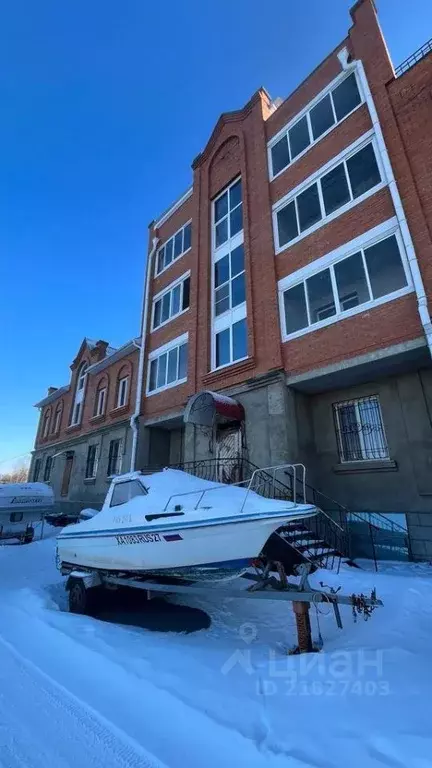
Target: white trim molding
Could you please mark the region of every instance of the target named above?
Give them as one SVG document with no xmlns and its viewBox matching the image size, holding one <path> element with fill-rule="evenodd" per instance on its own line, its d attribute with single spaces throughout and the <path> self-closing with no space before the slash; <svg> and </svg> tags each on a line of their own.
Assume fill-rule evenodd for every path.
<svg viewBox="0 0 432 768">
<path fill-rule="evenodd" d="M 181 205 L 189 199 L 193 193 L 193 186 L 189 187 L 185 193 L 172 204 L 166 211 L 162 213 L 157 221 L 155 221 L 154 226 L 155 230 L 164 224 L 181 206 Z"/>
<path fill-rule="evenodd" d="M 376 193 L 387 185 L 386 174 L 372 129 L 361 136 L 336 156 L 304 180 L 296 187 L 273 204 L 272 209 L 275 254 L 281 253 L 319 229 L 361 203 L 368 198 Z M 321 211 L 324 215 L 317 222 L 301 232 L 294 238 L 283 245 L 279 245 L 278 213 L 291 203 L 303 192 L 317 182 L 330 171 L 349 160 L 355 154 L 365 148 L 368 144 L 372 144 L 381 180 L 361 195 L 354 197 L 352 193 L 350 180 L 347 175 L 348 190 L 350 195 L 350 200 L 326 216 L 322 194 L 321 185 L 317 184 L 318 193 Z"/>
<path fill-rule="evenodd" d="M 414 291 L 405 248 L 396 216 L 373 228 L 302 268 L 281 279 L 278 283 L 278 295 L 282 342 L 286 342 L 366 311 L 410 293 Z M 341 310 L 337 305 L 336 313 L 318 322 L 311 323 L 296 331 L 287 334 L 284 295 L 287 290 L 301 284 L 306 280 L 316 274 L 343 261 L 349 257 L 374 245 L 395 234 L 406 279 L 406 285 L 390 293 L 363 303 L 346 310 Z M 333 271 L 331 269 L 331 276 L 333 293 L 337 298 L 337 286 Z M 365 277 L 368 287 L 369 294 L 372 295 L 367 268 L 365 268 Z"/>
<path fill-rule="evenodd" d="M 425 290 L 415 250 L 398 187 L 396 182 L 375 104 L 369 86 L 362 61 L 358 60 L 348 63 L 348 52 L 345 47 L 339 52 L 338 57 L 341 64 L 345 71 L 356 69 L 359 77 L 374 129 L 379 152 L 384 166 L 390 192 L 399 224 L 417 297 L 419 315 L 423 327 L 429 350 L 432 357 L 432 324 Z"/>
<path fill-rule="evenodd" d="M 289 168 L 290 168 L 312 148 L 361 107 L 365 102 L 365 97 L 359 79 L 355 73 L 356 82 L 360 97 L 360 102 L 339 120 L 337 118 L 332 97 L 330 100 L 335 121 L 328 129 L 315 139 L 313 138 L 313 134 L 310 117 L 310 111 L 354 72 L 347 72 L 343 70 L 323 89 L 299 112 L 294 116 L 268 141 L 267 146 L 269 177 L 271 181 L 277 178 Z M 311 141 L 304 150 L 294 157 L 289 163 L 276 173 L 273 173 L 273 166 L 271 150 L 286 134 L 287 138 L 289 130 L 294 126 L 307 115 L 307 122 L 309 134 Z"/>
</svg>

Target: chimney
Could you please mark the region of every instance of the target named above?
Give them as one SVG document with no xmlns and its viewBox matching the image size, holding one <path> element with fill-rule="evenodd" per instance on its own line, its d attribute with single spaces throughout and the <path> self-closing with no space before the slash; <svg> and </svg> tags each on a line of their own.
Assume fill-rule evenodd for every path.
<svg viewBox="0 0 432 768">
<path fill-rule="evenodd" d="M 51 386 L 47 388 L 49 389 L 48 390 L 47 394 L 48 396 L 54 393 L 59 388 Z"/>
<path fill-rule="evenodd" d="M 102 340 L 98 340 L 95 345 L 90 354 L 93 362 L 95 363 L 103 360 L 106 356 L 106 351 L 109 345 L 106 341 Z"/>
</svg>

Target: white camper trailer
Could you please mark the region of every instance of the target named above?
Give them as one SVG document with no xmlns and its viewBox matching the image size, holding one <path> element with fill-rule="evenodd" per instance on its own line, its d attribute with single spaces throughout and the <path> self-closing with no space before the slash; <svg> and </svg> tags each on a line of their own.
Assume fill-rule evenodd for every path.
<svg viewBox="0 0 432 768">
<path fill-rule="evenodd" d="M 0 483 L 0 542 L 5 539 L 17 539 L 22 543 L 28 543 L 32 541 L 34 534 L 34 526 L 43 520 L 45 515 L 53 509 L 54 501 L 54 495 L 51 487 L 43 483 Z"/>
</svg>

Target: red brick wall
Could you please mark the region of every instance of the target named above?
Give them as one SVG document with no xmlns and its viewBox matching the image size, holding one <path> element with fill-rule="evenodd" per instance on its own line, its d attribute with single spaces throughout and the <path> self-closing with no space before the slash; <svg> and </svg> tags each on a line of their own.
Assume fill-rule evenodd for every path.
<svg viewBox="0 0 432 768">
<path fill-rule="evenodd" d="M 88 434 L 102 427 L 122 421 L 134 412 L 135 406 L 139 353 L 138 349 L 117 362 L 112 364 L 99 373 L 88 375 L 86 386 L 85 400 L 81 424 L 73 427 L 69 426 L 76 385 L 77 372 L 83 362 L 92 363 L 88 349 L 84 348 L 75 360 L 71 378 L 71 389 L 58 400 L 42 408 L 37 437 L 35 445 L 39 447 L 67 440 L 72 437 Z M 102 379 L 108 388 L 104 417 L 95 417 L 95 399 L 98 386 Z M 118 378 L 124 375 L 129 375 L 129 382 L 128 399 L 125 407 L 116 408 L 117 388 Z M 58 402 L 62 402 L 62 413 L 60 429 L 55 435 L 51 431 L 54 425 L 54 416 Z M 51 412 L 51 419 L 50 432 L 47 438 L 42 439 L 42 427 L 45 415 L 49 408 Z"/>
<path fill-rule="evenodd" d="M 378 349 L 419 337 L 422 332 L 414 294 L 410 294 L 352 317 L 337 322 L 332 325 L 306 334 L 283 345 L 285 370 L 292 375 L 324 366 Z"/>
<path fill-rule="evenodd" d="M 362 105 L 353 113 L 332 130 L 328 135 L 318 142 L 304 155 L 289 166 L 271 182 L 271 197 L 272 205 L 312 174 L 317 171 L 346 148 L 350 146 L 353 142 L 372 128 L 372 123 L 366 105 Z"/>
<path fill-rule="evenodd" d="M 425 64 L 405 81 L 417 100 L 418 122 L 414 123 L 406 104 L 409 94 L 403 91 L 403 81 L 394 81 L 393 70 L 377 19 L 372 0 L 360 0 L 352 10 L 353 24 L 347 37 L 276 111 L 272 112 L 267 94 L 260 89 L 242 110 L 221 116 L 204 151 L 194 162 L 193 196 L 164 224 L 163 241 L 188 219 L 192 218 L 192 251 L 153 283 L 153 294 L 187 269 L 191 269 L 191 308 L 186 314 L 149 336 L 148 349 L 154 349 L 187 330 L 189 334 L 188 383 L 143 400 L 143 411 L 149 417 L 178 410 L 191 394 L 202 389 L 223 389 L 272 370 L 284 368 L 290 373 L 303 371 L 417 337 L 422 333 L 414 295 L 407 296 L 282 344 L 280 332 L 276 281 L 395 215 L 389 190 L 385 188 L 275 257 L 271 205 L 372 127 L 367 107 L 363 105 L 273 181 L 268 181 L 267 142 L 342 71 L 336 52 L 346 45 L 352 57 L 363 61 L 405 207 L 409 225 L 428 290 L 432 292 L 432 272 L 431 243 L 426 218 L 432 223 L 432 198 L 430 194 L 432 131 L 426 136 L 423 126 L 430 122 L 430 71 Z M 211 245 L 210 241 L 211 199 L 238 175 L 242 176 L 244 236 L 246 264 L 248 341 L 249 359 L 217 372 L 210 372 L 211 284 Z M 403 143 L 412 145 L 408 154 Z M 412 175 L 418 176 L 417 189 Z"/>
<path fill-rule="evenodd" d="M 388 187 L 384 187 L 376 193 L 301 240 L 297 243 L 278 254 L 276 258 L 278 280 L 319 258 L 329 253 L 340 246 L 395 215 L 394 209 Z"/>
</svg>

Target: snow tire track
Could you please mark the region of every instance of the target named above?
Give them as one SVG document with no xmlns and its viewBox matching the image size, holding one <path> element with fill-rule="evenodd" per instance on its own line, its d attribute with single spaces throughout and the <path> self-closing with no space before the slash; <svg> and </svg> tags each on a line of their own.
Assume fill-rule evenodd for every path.
<svg viewBox="0 0 432 768">
<path fill-rule="evenodd" d="M 81 701 L 14 649 L 4 638 L 0 636 L 3 660 L 0 669 L 0 768 L 45 768 L 49 765 L 58 768 L 163 768 L 163 764 L 151 755 L 114 725 Z M 47 722 L 50 733 L 47 739 Z"/>
</svg>

